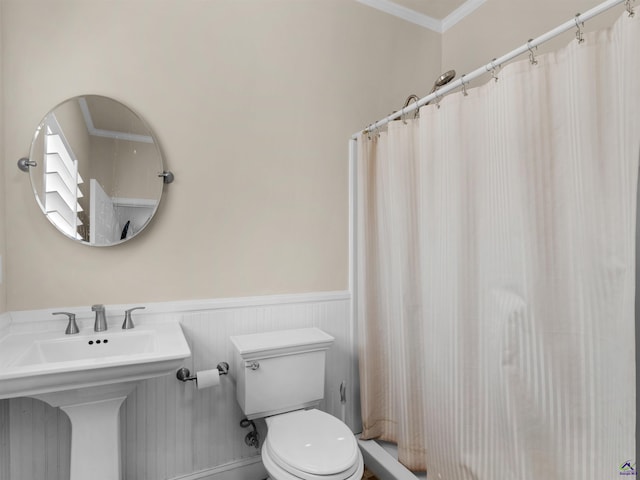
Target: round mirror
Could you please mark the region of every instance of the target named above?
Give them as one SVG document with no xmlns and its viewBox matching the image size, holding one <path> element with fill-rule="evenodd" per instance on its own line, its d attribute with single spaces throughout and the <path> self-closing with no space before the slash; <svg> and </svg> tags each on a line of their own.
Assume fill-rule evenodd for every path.
<svg viewBox="0 0 640 480">
<path fill-rule="evenodd" d="M 105 246 L 116 245 L 132 238 L 145 228 L 157 210 L 163 189 L 163 161 L 157 141 L 147 124 L 127 107 L 112 99 L 96 95 L 85 95 L 70 99 L 57 106 L 46 115 L 36 130 L 29 154 L 29 169 L 31 182 L 37 201 L 46 217 L 60 232 L 81 243 L 93 246 Z"/>
</svg>

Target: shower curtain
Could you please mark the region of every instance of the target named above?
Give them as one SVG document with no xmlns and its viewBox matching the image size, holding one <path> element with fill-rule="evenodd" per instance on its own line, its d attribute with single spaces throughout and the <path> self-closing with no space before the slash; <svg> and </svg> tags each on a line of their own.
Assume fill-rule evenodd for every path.
<svg viewBox="0 0 640 480">
<path fill-rule="evenodd" d="M 634 344 L 636 207 L 640 137 L 640 19 L 623 16 L 611 29 L 586 36 L 583 44 L 574 41 L 561 51 L 538 57 L 538 66 L 525 61 L 508 65 L 498 73 L 499 80 L 470 91 L 468 97 L 459 92 L 421 109 L 419 118 L 392 122 L 385 133 L 357 138 L 356 292 L 364 437 L 398 442 L 400 461 L 413 470 L 427 470 L 429 479 L 518 480 L 603 480 L 619 478 L 635 466 L 635 348 Z"/>
</svg>

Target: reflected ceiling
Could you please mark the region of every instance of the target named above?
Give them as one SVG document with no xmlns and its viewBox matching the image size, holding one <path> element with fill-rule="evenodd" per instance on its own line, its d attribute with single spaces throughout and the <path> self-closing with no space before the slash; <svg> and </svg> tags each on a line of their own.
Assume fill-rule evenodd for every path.
<svg viewBox="0 0 640 480">
<path fill-rule="evenodd" d="M 484 4 L 487 0 L 354 0 L 360 3 L 409 22 L 439 33 L 443 33 Z"/>
<path fill-rule="evenodd" d="M 392 0 L 394 3 L 431 17 L 438 20 L 442 20 L 467 1 L 465 0 Z"/>
</svg>

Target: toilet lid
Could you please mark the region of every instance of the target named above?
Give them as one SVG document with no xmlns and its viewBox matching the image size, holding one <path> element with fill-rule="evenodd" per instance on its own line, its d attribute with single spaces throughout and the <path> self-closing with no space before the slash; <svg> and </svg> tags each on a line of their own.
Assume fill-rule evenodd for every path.
<svg viewBox="0 0 640 480">
<path fill-rule="evenodd" d="M 267 441 L 274 460 L 283 467 L 289 466 L 293 469 L 315 475 L 332 475 L 351 470 L 357 463 L 359 456 L 358 446 L 353 434 L 345 424 L 333 416 L 318 410 L 301 410 L 271 417 L 268 430 Z"/>
<path fill-rule="evenodd" d="M 268 437 L 263 446 L 261 453 L 263 463 L 271 479 L 278 480 L 361 480 L 364 469 L 364 462 L 360 453 L 357 462 L 348 470 L 332 475 L 316 475 L 295 469 L 289 465 L 281 465 L 280 461 L 276 460 L 271 450 Z"/>
</svg>

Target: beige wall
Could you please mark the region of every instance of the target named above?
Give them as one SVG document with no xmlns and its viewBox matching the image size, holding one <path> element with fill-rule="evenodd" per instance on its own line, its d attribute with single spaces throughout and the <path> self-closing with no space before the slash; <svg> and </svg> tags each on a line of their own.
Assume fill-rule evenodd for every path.
<svg viewBox="0 0 640 480">
<path fill-rule="evenodd" d="M 0 256 L 1 260 L 0 265 L 0 314 L 6 311 L 6 263 L 7 259 L 6 254 L 6 236 L 5 234 L 6 214 L 5 210 L 6 206 L 6 188 L 0 189 Z M 0 73 L 0 145 L 4 145 L 4 110 L 3 105 L 4 97 L 1 93 L 3 90 L 3 77 Z M 4 35 L 2 17 L 2 5 L 0 2 L 0 72 L 3 72 L 3 61 Z M 5 184 L 5 163 L 4 151 L 0 148 L 0 186 Z M 2 469 L 0 466 L 0 480 L 2 477 Z"/>
<path fill-rule="evenodd" d="M 409 93 L 425 94 L 439 70 L 441 47 L 438 35 L 349 0 L 3 0 L 5 117 L 13 120 L 5 125 L 5 188 L 12 207 L 7 213 L 7 310 L 109 303 L 125 303 L 315 291 L 347 289 L 348 231 L 347 140 L 354 131 L 400 107 Z M 132 241 L 117 247 L 93 248 L 75 244 L 58 233 L 42 216 L 34 200 L 27 176 L 15 169 L 16 159 L 27 154 L 35 126 L 47 111 L 63 100 L 87 92 L 113 97 L 140 113 L 155 131 L 176 181 L 166 189 L 158 214 L 148 229 Z"/>
<path fill-rule="evenodd" d="M 425 95 L 439 72 L 454 67 L 459 74 L 470 71 L 592 6 L 601 0 L 490 0 L 442 36 L 434 33 L 349 0 L 2 0 L 4 116 L 13 120 L 4 127 L 4 193 L 11 203 L 0 229 L 6 228 L 6 242 L 0 241 L 7 281 L 0 285 L 0 311 L 106 303 L 125 303 L 346 289 L 347 285 L 347 139 L 354 131 L 400 107 L 409 93 Z M 33 198 L 27 176 L 15 169 L 15 160 L 27 154 L 34 127 L 50 108 L 65 99 L 88 92 L 115 97 L 141 114 L 155 131 L 176 181 L 167 188 L 156 219 L 136 240 L 110 249 L 79 246 L 58 233 L 42 216 Z M 623 11 L 618 6 L 613 13 L 587 23 L 587 30 L 608 24 Z M 572 31 L 540 51 L 572 41 Z"/>
<path fill-rule="evenodd" d="M 575 16 L 576 13 L 584 13 L 604 0 L 488 0 L 484 4 L 467 17 L 443 34 L 442 41 L 442 53 L 443 69 L 454 68 L 461 75 L 472 71 L 524 44 L 530 39 L 542 35 Z M 603 28 L 611 24 L 624 10 L 624 6 L 619 6 L 605 14 L 585 23 L 585 31 Z M 539 47 L 539 53 L 559 48 L 575 39 L 575 31 L 572 30 Z M 476 84 L 491 79 L 488 75 L 481 78 Z M 528 56 L 522 57 L 526 62 Z"/>
</svg>

